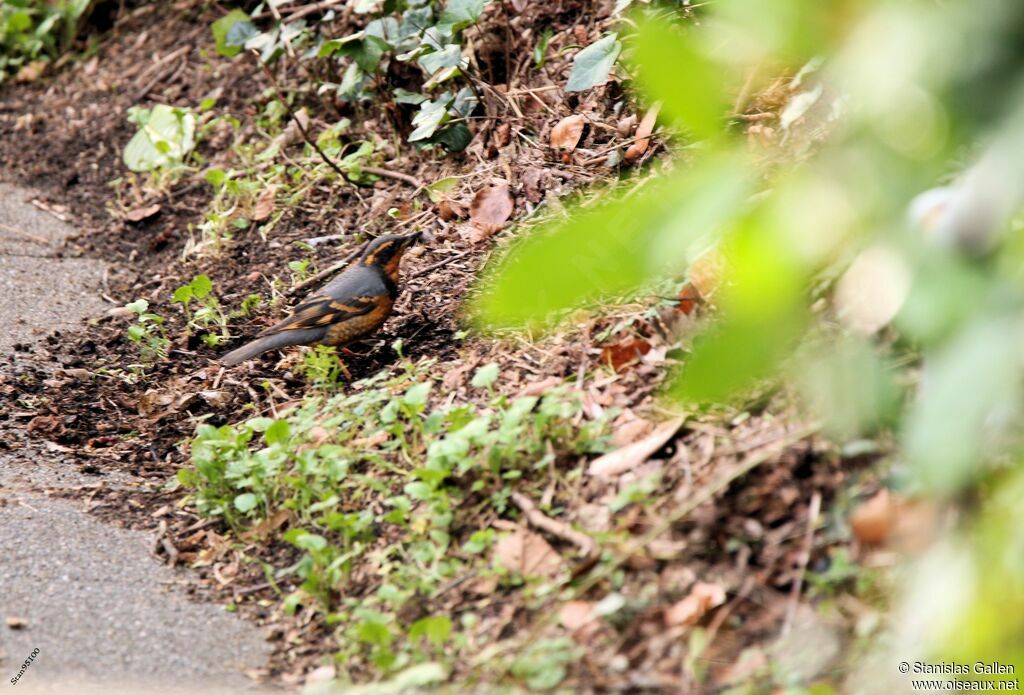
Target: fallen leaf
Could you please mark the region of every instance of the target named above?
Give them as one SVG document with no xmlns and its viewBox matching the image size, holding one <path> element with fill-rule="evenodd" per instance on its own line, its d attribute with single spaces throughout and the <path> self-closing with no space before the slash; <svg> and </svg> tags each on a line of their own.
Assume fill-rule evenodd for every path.
<svg viewBox="0 0 1024 695">
<path fill-rule="evenodd" d="M 597 476 L 616 476 L 634 468 L 644 462 L 674 436 L 682 425 L 684 418 L 675 418 L 662 424 L 645 438 L 595 459 L 588 468 L 587 474 Z"/>
<path fill-rule="evenodd" d="M 878 244 L 860 253 L 836 284 L 835 303 L 840 319 L 852 329 L 866 335 L 873 334 L 888 324 L 900 310 L 908 296 L 911 283 L 911 272 L 900 256 L 885 246 Z"/>
<path fill-rule="evenodd" d="M 525 385 L 518 395 L 519 397 L 528 396 L 541 396 L 549 390 L 561 384 L 562 378 L 555 376 L 550 376 L 542 380 L 529 383 Z"/>
<path fill-rule="evenodd" d="M 482 187 L 474 197 L 470 205 L 470 218 L 476 233 L 472 234 L 470 238 L 470 242 L 477 243 L 489 237 L 499 230 L 512 214 L 514 206 L 513 199 L 507 185 L 502 185 Z"/>
<path fill-rule="evenodd" d="M 15 77 L 15 81 L 23 83 L 33 82 L 39 79 L 45 71 L 48 65 L 47 61 L 37 60 L 29 63 L 20 68 Z"/>
<path fill-rule="evenodd" d="M 612 442 L 615 446 L 620 447 L 626 446 L 637 441 L 642 437 L 646 435 L 653 429 L 653 425 L 650 421 L 640 418 L 634 418 L 634 419 L 615 425 L 612 437 Z"/>
<path fill-rule="evenodd" d="M 256 201 L 252 219 L 257 222 L 265 220 L 270 217 L 274 210 L 277 190 L 276 185 L 268 185 L 260 194 Z"/>
<path fill-rule="evenodd" d="M 660 107 L 660 103 L 656 102 L 647 112 L 637 128 L 635 141 L 627 150 L 625 154 L 626 161 L 632 163 L 638 160 L 648 149 L 651 135 L 655 126 Z"/>
<path fill-rule="evenodd" d="M 570 152 L 574 150 L 578 144 L 583 132 L 585 125 L 585 119 L 583 115 L 577 114 L 564 118 L 555 125 L 550 134 L 550 143 L 552 147 L 563 151 Z"/>
<path fill-rule="evenodd" d="M 764 651 L 759 647 L 755 646 L 743 650 L 738 659 L 720 672 L 715 679 L 715 683 L 719 688 L 745 683 L 762 672 L 768 665 L 768 659 Z"/>
<path fill-rule="evenodd" d="M 619 372 L 626 366 L 638 360 L 652 349 L 649 342 L 643 339 L 629 339 L 617 344 L 604 347 L 601 352 L 600 361 L 610 366 L 614 371 Z"/>
<path fill-rule="evenodd" d="M 159 410 L 171 405 L 175 400 L 175 394 L 169 390 L 162 391 L 155 389 L 149 389 L 139 398 L 138 405 L 138 411 L 141 416 L 148 417 L 154 414 Z"/>
<path fill-rule="evenodd" d="M 595 621 L 594 608 L 594 603 L 589 601 L 580 601 L 569 601 L 564 604 L 559 611 L 559 622 L 567 629 L 574 632 Z"/>
<path fill-rule="evenodd" d="M 125 214 L 125 219 L 130 222 L 136 223 L 155 215 L 161 210 L 161 205 L 157 203 L 152 205 L 133 209 Z"/>
<path fill-rule="evenodd" d="M 5 617 L 5 622 L 8 628 L 15 630 L 23 629 L 28 626 L 28 621 L 23 618 L 12 616 Z"/>
<path fill-rule="evenodd" d="M 687 282 L 682 287 L 679 294 L 679 298 L 677 307 L 680 312 L 687 316 L 692 315 L 701 299 L 701 295 L 691 282 Z"/>
<path fill-rule="evenodd" d="M 494 562 L 511 571 L 517 572 L 525 577 L 534 576 L 551 578 L 560 574 L 564 566 L 563 558 L 551 547 L 543 537 L 526 529 L 518 528 L 510 534 L 502 538 L 495 544 L 493 552 Z"/>
<path fill-rule="evenodd" d="M 725 601 L 726 596 L 724 588 L 716 584 L 702 582 L 698 582 L 685 598 L 666 609 L 664 616 L 666 624 L 670 626 L 685 625 L 694 625 L 712 608 L 722 605 Z"/>
<path fill-rule="evenodd" d="M 898 510 L 898 503 L 888 489 L 883 489 L 870 499 L 862 503 L 851 513 L 849 521 L 855 537 L 862 543 L 870 545 L 879 545 L 885 543 L 892 533 L 896 525 Z"/>
</svg>

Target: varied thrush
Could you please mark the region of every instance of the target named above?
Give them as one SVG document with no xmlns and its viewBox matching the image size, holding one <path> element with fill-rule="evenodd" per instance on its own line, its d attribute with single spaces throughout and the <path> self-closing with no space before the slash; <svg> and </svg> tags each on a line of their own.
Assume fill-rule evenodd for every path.
<svg viewBox="0 0 1024 695">
<path fill-rule="evenodd" d="M 379 237 L 369 242 L 355 261 L 322 288 L 299 303 L 287 318 L 260 333 L 256 339 L 224 355 L 219 361 L 226 366 L 232 366 L 270 350 L 297 345 L 319 344 L 341 346 L 375 331 L 389 317 L 399 290 L 398 285 L 400 260 L 405 251 L 421 239 L 422 232 L 405 236 L 389 235 Z"/>
</svg>

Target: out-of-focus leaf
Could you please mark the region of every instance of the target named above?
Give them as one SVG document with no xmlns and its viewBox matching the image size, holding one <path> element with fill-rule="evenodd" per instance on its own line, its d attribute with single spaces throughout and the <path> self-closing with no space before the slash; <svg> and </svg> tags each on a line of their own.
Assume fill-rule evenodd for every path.
<svg viewBox="0 0 1024 695">
<path fill-rule="evenodd" d="M 578 211 L 567 220 L 546 225 L 500 260 L 488 278 L 490 285 L 479 299 L 482 320 L 493 326 L 508 327 L 544 320 L 552 312 L 578 306 L 588 301 L 634 289 L 667 272 L 684 271 L 692 244 L 716 232 L 719 224 L 733 215 L 750 190 L 749 172 L 740 159 L 727 155 L 707 160 L 687 171 L 664 177 L 629 197 L 613 196 L 609 203 Z"/>
<path fill-rule="evenodd" d="M 699 402 L 713 402 L 727 400 L 738 392 L 771 375 L 783 359 L 790 355 L 805 327 L 807 318 L 804 287 L 807 279 L 807 269 L 781 241 L 785 232 L 773 229 L 770 213 L 760 210 L 749 215 L 724 249 L 729 282 L 719 290 L 717 302 L 723 313 L 723 319 L 694 341 L 693 349 L 685 361 L 682 374 L 672 388 L 675 394 L 685 400 Z"/>
<path fill-rule="evenodd" d="M 921 393 L 908 417 L 905 434 L 905 445 L 908 457 L 920 481 L 933 491 L 941 494 L 954 492 L 971 478 L 984 455 L 987 445 L 992 445 L 1019 416 L 1013 398 L 1021 374 L 1020 347 L 1021 334 L 1015 323 L 1006 320 L 990 319 L 983 322 L 969 323 L 951 343 L 927 362 L 922 377 Z"/>
<path fill-rule="evenodd" d="M 574 56 L 572 69 L 565 88 L 567 92 L 573 92 L 582 91 L 605 83 L 621 50 L 621 44 L 617 38 L 617 34 L 612 33 L 586 47 Z"/>
<path fill-rule="evenodd" d="M 725 67 L 713 61 L 699 49 L 686 34 L 666 23 L 649 21 L 642 24 L 636 37 L 632 59 L 637 68 L 639 84 L 652 100 L 661 100 L 664 115 L 678 127 L 688 129 L 701 138 L 719 137 L 722 133 L 722 119 L 726 106 L 726 86 L 730 79 Z"/>
<path fill-rule="evenodd" d="M 450 31 L 457 31 L 477 21 L 490 0 L 449 0 L 445 9 L 438 21 L 442 25 L 450 26 Z"/>
</svg>

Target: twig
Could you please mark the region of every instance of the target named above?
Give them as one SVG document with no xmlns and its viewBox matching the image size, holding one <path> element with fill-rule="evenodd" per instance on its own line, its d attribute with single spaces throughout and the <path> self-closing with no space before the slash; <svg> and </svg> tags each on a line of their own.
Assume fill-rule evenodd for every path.
<svg viewBox="0 0 1024 695">
<path fill-rule="evenodd" d="M 540 529 L 544 530 L 561 539 L 569 542 L 579 547 L 583 555 L 589 557 L 594 553 L 596 546 L 594 541 L 591 537 L 545 515 L 534 503 L 531 499 L 518 492 L 512 492 L 511 497 L 512 501 L 522 510 L 530 524 Z"/>
<path fill-rule="evenodd" d="M 443 260 L 409 274 L 408 279 L 416 278 L 429 273 L 454 261 L 469 255 L 471 251 L 465 251 L 454 254 Z"/>
<path fill-rule="evenodd" d="M 292 296 L 309 286 L 316 283 L 343 268 L 356 258 L 362 250 L 365 245 L 360 245 L 359 247 L 340 260 L 324 270 L 319 272 L 294 286 L 284 294 Z"/>
<path fill-rule="evenodd" d="M 43 237 L 19 230 L 15 228 L 2 223 L 0 223 L 0 230 L 7 232 L 25 240 L 40 244 L 46 246 L 50 246 L 50 241 Z"/>
<path fill-rule="evenodd" d="M 290 22 L 322 10 L 329 9 L 343 4 L 348 0 L 324 0 L 321 2 L 315 3 L 311 5 L 296 7 L 290 13 L 286 8 L 282 14 L 286 14 Z M 255 19 L 265 18 L 271 16 L 271 12 L 264 12 L 252 17 Z"/>
<path fill-rule="evenodd" d="M 285 108 L 290 118 L 296 125 L 305 142 L 311 146 L 319 155 L 324 162 L 341 177 L 343 181 L 348 182 L 347 175 L 336 163 L 327 156 L 309 135 L 305 127 L 292 109 L 289 103 L 284 97 L 274 76 L 271 70 L 264 64 L 257 51 L 253 50 L 252 52 L 255 56 L 258 63 L 269 80 L 277 96 L 278 100 Z"/>
<path fill-rule="evenodd" d="M 411 175 L 383 168 L 370 166 L 360 166 L 362 172 L 377 176 L 391 178 L 403 181 L 418 188 L 424 185 L 415 177 Z"/>
<path fill-rule="evenodd" d="M 331 159 L 323 151 L 311 137 L 303 124 L 284 97 L 276 80 L 269 68 L 262 62 L 257 51 L 252 51 L 264 73 L 270 81 L 279 101 L 283 104 L 290 118 L 296 125 L 305 142 L 315 150 L 323 161 L 345 181 L 350 183 L 345 172 Z M 418 188 L 422 188 L 422 183 L 414 176 L 380 167 L 366 166 L 361 166 L 361 171 L 373 175 L 401 180 Z"/>
<path fill-rule="evenodd" d="M 796 614 L 807 568 L 812 554 L 814 533 L 821 507 L 822 497 L 820 491 L 815 491 L 812 496 L 808 512 L 807 527 L 802 550 L 799 558 L 800 568 L 791 590 L 784 623 L 781 631 L 781 635 L 786 635 L 792 627 Z"/>
</svg>

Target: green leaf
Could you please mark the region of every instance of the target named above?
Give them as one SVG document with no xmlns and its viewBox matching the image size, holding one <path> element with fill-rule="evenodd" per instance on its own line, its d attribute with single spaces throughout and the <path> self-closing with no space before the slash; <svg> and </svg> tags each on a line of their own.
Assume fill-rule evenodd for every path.
<svg viewBox="0 0 1024 695">
<path fill-rule="evenodd" d="M 465 123 L 456 123 L 445 128 L 432 137 L 431 141 L 435 143 L 440 144 L 449 152 L 461 152 L 469 145 L 472 140 L 472 134 Z"/>
<path fill-rule="evenodd" d="M 426 187 L 428 196 L 432 202 L 437 203 L 446 196 L 442 195 L 448 193 L 457 188 L 460 182 L 459 177 L 447 177 L 438 180 Z"/>
<path fill-rule="evenodd" d="M 144 299 L 140 299 L 125 305 L 125 308 L 134 313 L 141 315 L 148 311 L 149 305 L 148 301 Z"/>
<path fill-rule="evenodd" d="M 721 136 L 723 132 L 722 117 L 726 109 L 725 86 L 728 82 L 728 74 L 724 66 L 712 60 L 697 47 L 691 37 L 669 24 L 662 22 L 649 21 L 642 25 L 634 43 L 632 59 L 637 66 L 638 83 L 651 99 L 662 101 L 662 114 L 675 123 L 677 127 L 687 128 L 699 137 L 712 138 Z"/>
<path fill-rule="evenodd" d="M 450 636 L 452 625 L 451 620 L 445 616 L 429 616 L 416 621 L 409 627 L 409 638 L 413 641 L 422 637 L 426 637 L 428 641 L 437 647 L 443 646 Z"/>
<path fill-rule="evenodd" d="M 403 397 L 403 402 L 408 405 L 417 406 L 421 406 L 425 405 L 427 398 L 432 386 L 431 382 L 428 381 L 416 384 L 407 390 Z"/>
<path fill-rule="evenodd" d="M 424 102 L 414 118 L 412 123 L 415 127 L 414 131 L 410 134 L 408 140 L 414 142 L 430 138 L 435 132 L 447 115 L 447 108 L 453 98 L 450 94 L 444 95 L 437 100 Z"/>
<path fill-rule="evenodd" d="M 304 550 L 315 552 L 324 550 L 327 546 L 327 540 L 323 536 L 300 530 L 294 535 L 285 534 L 285 539 L 297 547 Z"/>
<path fill-rule="evenodd" d="M 208 276 L 204 274 L 200 274 L 194 278 L 190 284 L 190 286 L 196 298 L 202 299 L 208 296 L 212 290 L 213 287 L 212 282 Z"/>
<path fill-rule="evenodd" d="M 543 226 L 502 258 L 486 274 L 478 303 L 482 320 L 489 326 L 511 327 L 544 321 L 551 313 L 640 287 L 661 274 L 681 272 L 693 258 L 694 248 L 702 245 L 745 199 L 751 186 L 750 172 L 741 159 L 728 154 L 704 161 L 690 169 L 666 176 L 627 198 L 614 194 L 605 204 L 579 210 L 568 219 Z"/>
<path fill-rule="evenodd" d="M 236 9 L 212 23 L 211 28 L 215 41 L 216 49 L 219 54 L 226 57 L 233 57 L 240 52 L 245 41 L 258 33 L 245 12 L 240 9 Z M 248 33 L 248 37 L 237 43 L 229 43 L 229 37 L 233 40 L 237 40 L 242 33 Z M 240 22 L 249 26 L 231 33 Z"/>
<path fill-rule="evenodd" d="M 185 109 L 159 104 L 150 111 L 139 109 L 129 111 L 129 117 L 139 123 L 140 129 L 129 142 L 123 154 L 123 161 L 130 170 L 137 172 L 148 171 L 180 162 L 195 146 L 196 118 Z"/>
<path fill-rule="evenodd" d="M 622 48 L 616 33 L 612 33 L 588 46 L 574 56 L 572 69 L 565 89 L 569 92 L 576 92 L 585 90 L 605 83 Z"/>
<path fill-rule="evenodd" d="M 247 513 L 256 507 L 258 503 L 258 499 L 256 495 L 252 493 L 244 493 L 237 495 L 234 499 L 234 505 L 237 510 L 243 513 Z"/>
<path fill-rule="evenodd" d="M 492 362 L 478 369 L 475 374 L 471 382 L 472 386 L 476 388 L 490 388 L 496 381 L 500 373 L 500 368 L 498 364 Z"/>
<path fill-rule="evenodd" d="M 489 0 L 450 0 L 438 21 L 438 25 L 449 25 L 452 31 L 458 31 L 463 28 L 478 21 Z"/>
<path fill-rule="evenodd" d="M 287 420 L 275 420 L 266 430 L 263 435 L 266 442 L 269 445 L 286 441 L 290 434 L 290 426 Z"/>
<path fill-rule="evenodd" d="M 194 293 L 191 285 L 185 285 L 177 288 L 172 296 L 172 302 L 187 304 L 193 299 Z"/>
</svg>

